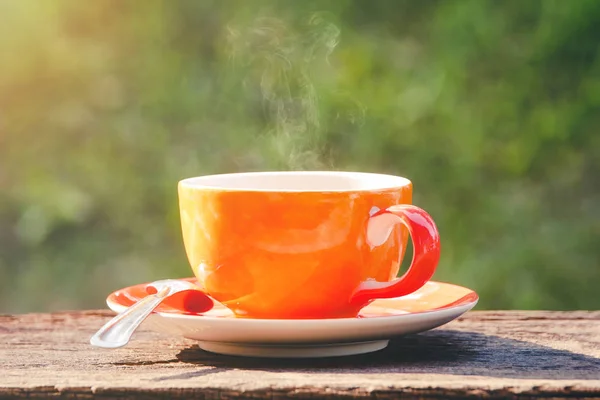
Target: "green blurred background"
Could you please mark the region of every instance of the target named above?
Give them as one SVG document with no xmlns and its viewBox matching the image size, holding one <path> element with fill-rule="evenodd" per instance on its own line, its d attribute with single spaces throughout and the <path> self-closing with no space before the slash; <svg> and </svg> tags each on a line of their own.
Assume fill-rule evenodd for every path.
<svg viewBox="0 0 600 400">
<path fill-rule="evenodd" d="M 190 276 L 180 234 L 175 183 L 181 178 L 210 173 L 264 170 L 332 169 L 393 173 L 411 178 L 415 185 L 414 203 L 429 211 L 438 223 L 444 246 L 436 278 L 474 288 L 482 295 L 478 308 L 599 309 L 600 301 L 600 0 L 323 1 L 143 0 L 0 0 L 0 313 L 103 307 L 106 293 L 124 286 L 162 278 Z"/>
</svg>

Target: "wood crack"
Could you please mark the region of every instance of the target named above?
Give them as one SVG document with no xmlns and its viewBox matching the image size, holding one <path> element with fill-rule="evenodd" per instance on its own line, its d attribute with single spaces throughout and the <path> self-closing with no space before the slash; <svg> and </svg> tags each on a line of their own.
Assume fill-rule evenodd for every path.
<svg viewBox="0 0 600 400">
<path fill-rule="evenodd" d="M 176 359 L 162 360 L 157 360 L 155 361 L 151 360 L 135 361 L 115 362 L 109 363 L 116 366 L 137 366 L 154 365 L 167 364 L 178 363 L 182 362 L 179 359 L 175 358 Z"/>
<path fill-rule="evenodd" d="M 342 390 L 332 388 L 325 390 L 307 387 L 300 388 L 282 389 L 275 388 L 263 390 L 236 390 L 208 387 L 201 390 L 186 388 L 177 390 L 166 388 L 151 390 L 138 390 L 130 388 L 122 388 L 110 389 L 94 387 L 38 387 L 28 391 L 18 388 L 0 388 L 0 398 L 37 398 L 41 397 L 52 398 L 73 398 L 82 399 L 103 398 L 126 399 L 134 397 L 142 397 L 146 399 L 178 399 L 185 398 L 216 399 L 318 399 L 356 399 L 360 400 L 387 399 L 464 399 L 475 398 L 498 399 L 530 399 L 538 397 L 554 399 L 599 399 L 600 391 L 581 389 L 571 389 L 545 390 L 541 387 L 526 391 L 514 392 L 509 389 L 484 390 L 476 388 L 452 389 L 440 387 L 422 388 L 409 388 L 382 390 L 346 389 Z"/>
</svg>

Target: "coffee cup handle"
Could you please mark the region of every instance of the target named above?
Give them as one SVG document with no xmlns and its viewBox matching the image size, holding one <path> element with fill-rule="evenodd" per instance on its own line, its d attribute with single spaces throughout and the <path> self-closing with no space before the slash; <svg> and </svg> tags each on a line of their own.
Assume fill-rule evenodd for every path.
<svg viewBox="0 0 600 400">
<path fill-rule="evenodd" d="M 366 305 L 372 300 L 379 298 L 388 298 L 404 296 L 414 292 L 423 286 L 433 275 L 437 266 L 440 255 L 440 240 L 438 230 L 431 216 L 422 209 L 413 205 L 402 204 L 392 206 L 372 214 L 367 225 L 367 241 L 370 246 L 374 247 L 382 245 L 388 238 L 397 224 L 403 224 L 408 230 L 411 236 L 413 244 L 413 258 L 410 266 L 403 276 L 388 282 L 368 281 L 361 283 L 351 298 L 351 303 L 355 305 Z"/>
</svg>

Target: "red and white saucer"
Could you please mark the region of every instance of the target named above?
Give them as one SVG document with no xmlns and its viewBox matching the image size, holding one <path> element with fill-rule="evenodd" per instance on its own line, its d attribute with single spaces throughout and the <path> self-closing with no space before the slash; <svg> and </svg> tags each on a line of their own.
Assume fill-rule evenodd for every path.
<svg viewBox="0 0 600 400">
<path fill-rule="evenodd" d="M 148 317 L 142 326 L 155 331 L 171 334 L 198 341 L 198 346 L 206 351 L 228 355 L 279 358 L 302 358 L 343 356 L 373 352 L 385 348 L 393 337 L 426 331 L 450 322 L 470 310 L 477 304 L 478 296 L 473 290 L 452 284 L 430 281 L 417 291 L 409 295 L 398 298 L 377 300 L 365 307 L 357 318 L 292 320 L 288 319 L 256 319 L 236 318 L 225 306 L 217 305 L 206 313 L 190 315 L 176 309 L 162 305 Z M 107 301 L 109 308 L 116 312 L 121 312 L 146 295 L 144 283 L 115 291 L 108 296 Z"/>
</svg>

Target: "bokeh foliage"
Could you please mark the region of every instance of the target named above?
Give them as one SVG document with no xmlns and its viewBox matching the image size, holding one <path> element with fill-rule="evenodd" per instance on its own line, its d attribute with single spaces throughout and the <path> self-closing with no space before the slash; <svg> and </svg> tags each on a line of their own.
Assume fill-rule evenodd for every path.
<svg viewBox="0 0 600 400">
<path fill-rule="evenodd" d="M 124 0 L 78 1 L 0 0 L 0 312 L 103 307 L 106 293 L 128 284 L 190 274 L 181 241 L 175 184 L 181 178 L 208 173 L 276 169 L 335 169 L 386 172 L 409 177 L 415 184 L 414 203 L 428 210 L 437 222 L 443 239 L 442 259 L 435 278 L 473 287 L 481 294 L 480 308 L 599 309 L 597 287 L 600 277 L 600 3 L 596 0 L 448 0 L 440 1 L 370 0 L 345 1 Z"/>
</svg>

